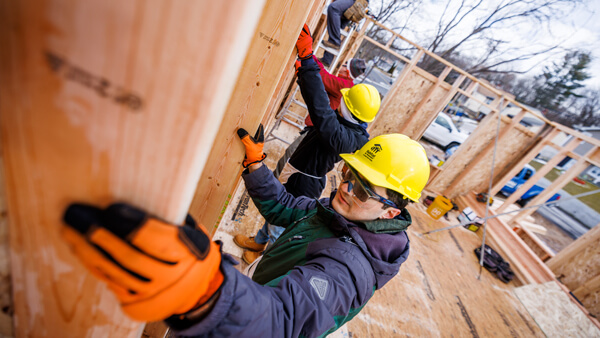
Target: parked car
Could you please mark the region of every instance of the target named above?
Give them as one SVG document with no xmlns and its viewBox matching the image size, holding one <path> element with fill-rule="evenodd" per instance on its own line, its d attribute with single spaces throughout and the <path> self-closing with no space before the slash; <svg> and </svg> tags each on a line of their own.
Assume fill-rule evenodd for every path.
<svg viewBox="0 0 600 338">
<path fill-rule="evenodd" d="M 467 134 L 463 133 L 456 127 L 451 118 L 447 114 L 440 112 L 435 120 L 425 131 L 423 137 L 428 140 L 442 147 L 446 151 L 450 150 L 453 148 L 457 148 L 468 138 Z"/>
<path fill-rule="evenodd" d="M 531 165 L 527 165 L 501 189 L 500 193 L 505 196 L 509 196 L 521 187 L 529 178 L 535 174 L 536 170 Z M 524 206 L 543 191 L 545 189 L 537 185 L 533 185 L 525 194 L 523 194 L 517 202 L 519 205 Z M 558 200 L 562 197 L 558 194 L 554 194 L 547 202 Z"/>
</svg>

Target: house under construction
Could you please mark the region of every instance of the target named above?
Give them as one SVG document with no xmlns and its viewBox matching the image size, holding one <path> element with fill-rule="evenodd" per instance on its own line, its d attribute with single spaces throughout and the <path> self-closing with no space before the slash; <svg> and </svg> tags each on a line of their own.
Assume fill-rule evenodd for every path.
<svg viewBox="0 0 600 338">
<path fill-rule="evenodd" d="M 325 0 L 296 0 L 133 2 L 91 0 L 66 6 L 59 0 L 40 1 L 27 0 L 0 4 L 0 114 L 4 184 L 0 227 L 2 307 L 0 333 L 8 336 L 55 337 L 59 336 L 164 337 L 167 329 L 160 323 L 141 324 L 127 318 L 105 286 L 85 271 L 59 236 L 62 210 L 73 200 L 105 205 L 115 200 L 126 201 L 151 211 L 169 222 L 181 223 L 188 212 L 224 243 L 224 251 L 238 257 L 242 254 L 230 239 L 236 233 L 254 234 L 264 221 L 252 205 L 240 179 L 244 150 L 235 132 L 239 127 L 254 131 L 261 122 L 269 132 L 266 164 L 271 168 L 297 134 L 305 116 L 294 75 L 295 42 L 304 22 L 314 34 L 315 49 L 326 33 Z M 528 204 L 541 205 L 590 165 L 600 166 L 600 141 L 548 120 L 518 102 L 510 95 L 477 78 L 369 18 L 347 32 L 342 50 L 331 72 L 365 48 L 381 50 L 396 60 L 399 74 L 386 93 L 376 120 L 368 126 L 371 136 L 402 132 L 417 141 L 448 103 L 467 98 L 486 108 L 486 115 L 469 137 L 442 166 L 431 166 L 431 176 L 424 195 L 445 195 L 463 209 L 470 207 L 479 217 L 515 212 L 487 220 L 485 228 L 475 232 L 460 227 L 434 232 L 458 222 L 431 218 L 422 203 L 408 206 L 415 223 L 407 230 L 411 240 L 411 256 L 394 279 L 372 298 L 362 312 L 341 330 L 354 337 L 421 336 L 600 336 L 600 247 L 598 226 L 557 254 L 552 253 L 536 235 L 530 216 L 537 208 L 519 209 L 512 204 L 567 155 L 577 162 Z M 488 191 L 493 196 L 548 145 L 558 152 L 510 197 L 488 209 L 474 195 Z M 473 250 L 480 246 L 485 232 L 485 241 L 509 261 L 517 277 L 507 285 L 480 267 Z M 425 57 L 438 63 L 440 71 L 434 75 L 418 66 Z M 390 38 L 383 44 L 365 33 L 374 27 Z M 520 123 L 525 117 L 534 117 L 542 123 L 533 129 Z M 573 152 L 583 141 L 590 146 L 584 156 Z M 336 186 L 336 173 L 328 174 L 328 189 Z M 483 100 L 473 93 L 482 88 L 492 100 Z M 571 136 L 567 144 L 555 144 L 556 138 Z"/>
</svg>

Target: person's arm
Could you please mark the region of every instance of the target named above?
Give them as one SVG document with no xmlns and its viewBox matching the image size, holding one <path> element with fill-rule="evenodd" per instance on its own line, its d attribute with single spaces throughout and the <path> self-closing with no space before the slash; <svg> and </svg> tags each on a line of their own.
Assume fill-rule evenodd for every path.
<svg viewBox="0 0 600 338">
<path fill-rule="evenodd" d="M 354 309 L 360 309 L 372 295 L 375 278 L 368 261 L 357 247 L 349 243 L 343 244 L 336 238 L 324 239 L 314 244 L 304 266 L 294 268 L 286 275 L 271 282 L 269 286 L 261 286 L 240 273 L 231 265 L 236 264 L 230 256 L 221 254 L 221 243 L 211 241 L 204 227 L 193 224 L 192 220 L 185 225 L 171 224 L 127 204 L 117 203 L 104 209 L 85 204 L 72 204 L 65 213 L 61 234 L 73 252 L 93 275 L 105 282 L 118 299 L 124 312 L 132 318 L 142 322 L 164 320 L 180 336 L 249 336 L 282 337 L 317 336 L 335 326 L 335 316 L 346 316 Z"/>
<path fill-rule="evenodd" d="M 326 91 L 320 75 L 320 69 L 314 60 L 312 59 L 302 60 L 302 65 L 298 71 L 298 76 L 301 93 L 305 102 L 314 126 L 318 132 L 321 140 L 337 153 L 346 153 L 356 151 L 356 144 L 353 133 L 345 126 L 340 123 L 337 118 L 337 113 L 331 109 Z"/>
<path fill-rule="evenodd" d="M 335 327 L 335 320 L 347 316 L 360 309 L 372 296 L 375 283 L 375 279 L 367 260 L 354 245 L 348 244 L 347 249 L 329 246 L 316 253 L 306 265 L 294 268 L 290 273 L 262 286 L 245 277 L 226 262 L 223 269 L 226 279 L 219 298 L 208 315 L 200 322 L 184 331 L 175 331 L 176 335 L 189 336 L 208 336 L 212 337 L 229 336 L 292 337 L 304 336 L 316 337 Z M 351 267 L 340 262 L 353 262 Z"/>
<path fill-rule="evenodd" d="M 316 62 L 320 69 L 320 75 L 322 79 L 324 87 L 331 101 L 331 97 L 340 97 L 340 90 L 346 88 L 350 88 L 354 85 L 353 81 L 336 76 L 329 73 L 326 68 L 317 58 L 313 56 Z"/>
<path fill-rule="evenodd" d="M 306 197 L 302 197 L 296 198 L 287 192 L 282 184 L 276 179 L 274 175 L 262 162 L 266 157 L 263 150 L 264 144 L 264 129 L 261 123 L 253 138 L 244 128 L 237 129 L 237 133 L 241 140 L 245 148 L 245 157 L 242 163 L 243 167 L 247 169 L 241 174 L 249 194 L 262 216 L 271 224 L 283 227 L 286 227 L 291 224 L 296 220 L 303 217 L 312 209 L 316 207 L 316 200 Z"/>
<path fill-rule="evenodd" d="M 317 201 L 314 199 L 306 197 L 295 197 L 286 191 L 284 186 L 274 177 L 273 172 L 268 169 L 263 163 L 253 165 L 243 172 L 242 176 L 249 194 L 262 216 L 271 224 L 283 227 L 287 227 L 298 219 L 304 217 L 308 212 L 316 207 Z"/>
</svg>

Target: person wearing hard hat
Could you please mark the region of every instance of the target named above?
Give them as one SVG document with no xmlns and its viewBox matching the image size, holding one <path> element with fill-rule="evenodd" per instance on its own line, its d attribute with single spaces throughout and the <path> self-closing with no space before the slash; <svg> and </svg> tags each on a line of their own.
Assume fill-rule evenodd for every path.
<svg viewBox="0 0 600 338">
<path fill-rule="evenodd" d="M 320 197 L 326 185 L 326 175 L 340 159 L 339 154 L 355 151 L 368 141 L 367 123 L 373 121 L 380 107 L 381 99 L 376 87 L 366 84 L 358 84 L 348 88 L 335 87 L 339 94 L 335 98 L 341 102 L 331 102 L 324 81 L 331 87 L 333 79 L 327 76 L 323 80 L 323 70 L 312 54 L 312 38 L 306 24 L 297 41 L 298 55 L 302 63 L 298 70 L 298 80 L 301 92 L 307 107 L 312 126 L 308 128 L 300 142 L 280 172 L 276 174 L 289 193 L 296 197 L 301 196 L 316 198 Z M 245 249 L 242 258 L 248 265 L 258 258 L 268 243 L 273 243 L 285 229 L 265 223 L 255 236 L 240 234 L 234 235 L 234 243 Z M 354 71 L 351 64 L 350 72 L 358 72 L 359 64 L 354 64 Z M 337 111 L 331 108 L 337 106 Z"/>
<path fill-rule="evenodd" d="M 121 304 L 123 311 L 133 319 L 146 322 L 164 320 L 177 336 L 194 337 L 315 337 L 330 334 L 358 314 L 375 293 L 396 276 L 409 254 L 409 239 L 406 231 L 411 223 L 411 216 L 405 207 L 410 201 L 417 202 L 429 178 L 429 163 L 424 149 L 419 143 L 401 134 L 382 135 L 375 137 L 354 153 L 341 154 L 344 164 L 341 183 L 329 198 L 317 199 L 291 196 L 263 163 L 264 132 L 261 126 L 253 138 L 242 128 L 238 133 L 246 149 L 243 177 L 248 192 L 259 211 L 271 223 L 286 227 L 285 232 L 263 255 L 250 279 L 238 271 L 232 258 L 221 253 L 220 242 L 212 242 L 203 226 L 195 226 L 190 218 L 184 226 L 172 225 L 126 204 L 114 204 L 105 209 L 79 204 L 70 205 L 64 217 L 67 227 L 63 227 L 62 234 L 74 252 L 94 275 L 106 282 Z"/>
</svg>

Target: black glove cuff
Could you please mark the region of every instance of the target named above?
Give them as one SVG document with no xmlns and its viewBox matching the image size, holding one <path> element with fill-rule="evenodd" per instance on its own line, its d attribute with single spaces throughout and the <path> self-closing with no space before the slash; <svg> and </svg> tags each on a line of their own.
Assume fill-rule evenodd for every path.
<svg viewBox="0 0 600 338">
<path fill-rule="evenodd" d="M 267 154 L 263 153 L 263 155 L 262 159 L 249 163 L 245 165 L 242 162 L 242 166 L 245 168 L 247 168 L 252 165 L 258 163 L 262 162 L 267 158 Z"/>
<path fill-rule="evenodd" d="M 177 314 L 170 317 L 164 320 L 167 325 L 171 328 L 175 330 L 180 331 L 185 330 L 198 323 L 208 315 L 216 303 L 221 293 L 221 288 L 219 288 L 210 298 L 207 302 L 200 306 L 190 311 L 183 314 Z"/>
</svg>

